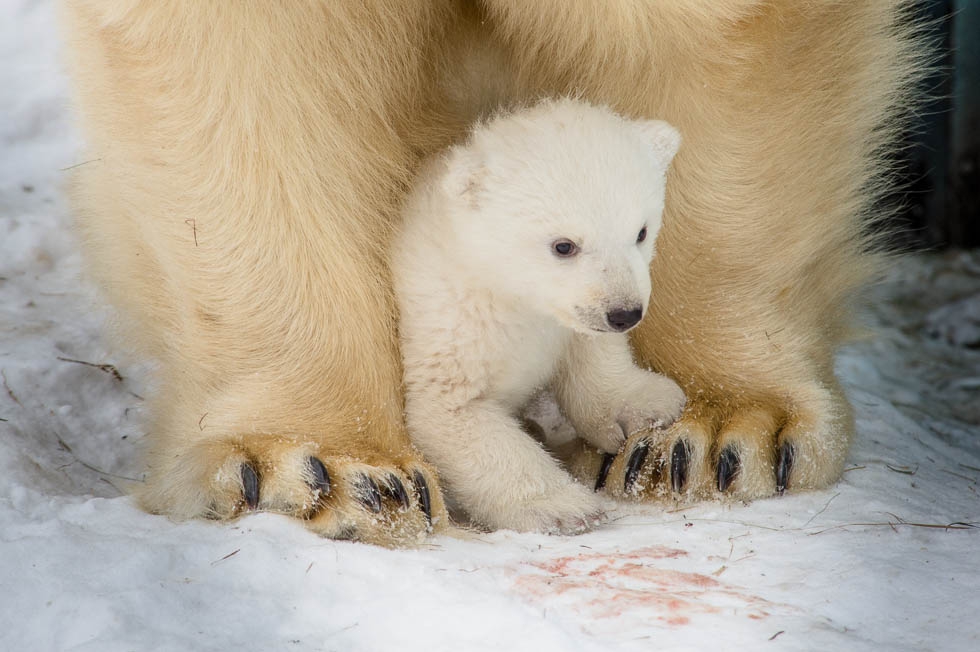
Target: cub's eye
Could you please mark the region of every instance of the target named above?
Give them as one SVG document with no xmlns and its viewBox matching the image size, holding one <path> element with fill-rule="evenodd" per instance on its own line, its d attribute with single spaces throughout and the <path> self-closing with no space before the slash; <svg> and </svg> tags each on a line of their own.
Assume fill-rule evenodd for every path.
<svg viewBox="0 0 980 652">
<path fill-rule="evenodd" d="M 647 236 L 647 227 L 643 227 L 638 234 L 636 242 L 640 243 L 644 242 Z"/>
<path fill-rule="evenodd" d="M 560 257 L 570 257 L 575 255 L 578 251 L 578 247 L 572 242 L 566 239 L 561 239 L 555 241 L 552 245 L 552 250 L 554 254 Z"/>
</svg>

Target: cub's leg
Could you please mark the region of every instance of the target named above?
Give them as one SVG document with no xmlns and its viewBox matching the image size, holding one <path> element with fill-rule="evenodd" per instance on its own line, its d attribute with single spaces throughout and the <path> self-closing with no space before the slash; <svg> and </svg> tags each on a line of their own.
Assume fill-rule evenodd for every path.
<svg viewBox="0 0 980 652">
<path fill-rule="evenodd" d="M 400 369 L 385 245 L 398 200 L 417 157 L 403 142 L 426 91 L 429 65 L 437 56 L 435 37 L 446 17 L 436 3 L 367 2 L 206 3 L 179 0 L 151 3 L 76 0 L 64 3 L 65 35 L 89 151 L 74 180 L 74 199 L 93 272 L 128 321 L 128 332 L 140 353 L 160 361 L 159 386 L 152 399 L 147 481 L 139 496 L 146 509 L 179 517 L 233 517 L 255 507 L 295 515 L 321 534 L 391 544 L 409 542 L 447 520 L 436 478 L 411 447 L 403 425 Z"/>
<path fill-rule="evenodd" d="M 458 504 L 478 523 L 493 528 L 568 534 L 586 531 L 598 523 L 602 513 L 599 500 L 590 490 L 573 480 L 543 448 L 521 429 L 517 421 L 501 406 L 486 400 L 473 401 L 462 407 L 444 410 L 434 403 L 409 399 L 408 421 L 414 440 L 432 464 L 437 467 L 451 501 Z"/>
<path fill-rule="evenodd" d="M 801 3 L 794 0 L 657 3 L 633 0 L 603 3 L 599 12 L 590 4 L 486 0 L 487 23 L 515 60 L 517 83 L 527 93 L 568 93 L 610 105 L 629 116 L 665 119 L 677 127 L 685 140 L 669 172 L 664 220 L 651 270 L 654 291 L 649 312 L 632 337 L 639 361 L 671 376 L 685 388 L 690 402 L 685 416 L 665 435 L 636 434 L 609 465 L 590 452 L 575 468 L 592 478 L 605 468 L 610 490 L 635 495 L 698 499 L 707 496 L 765 497 L 779 491 L 825 487 L 840 477 L 853 427 L 850 408 L 833 375 L 833 354 L 848 334 L 852 299 L 877 269 L 865 223 L 887 165 L 881 151 L 897 133 L 899 110 L 912 105 L 908 92 L 921 66 L 911 28 L 901 26 L 902 0 L 861 3 Z"/>
<path fill-rule="evenodd" d="M 621 336 L 587 336 L 576 335 L 562 361 L 554 385 L 555 395 L 562 410 L 580 436 L 593 446 L 607 453 L 616 453 L 630 434 L 668 426 L 679 417 L 685 403 L 684 393 L 678 385 L 665 376 L 638 368 L 634 363 L 627 339 Z"/>
</svg>

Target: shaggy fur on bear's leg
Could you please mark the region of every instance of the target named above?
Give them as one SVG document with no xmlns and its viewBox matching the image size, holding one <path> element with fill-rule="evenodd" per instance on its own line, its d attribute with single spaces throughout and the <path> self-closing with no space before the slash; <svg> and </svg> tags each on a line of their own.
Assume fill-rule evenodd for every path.
<svg viewBox="0 0 980 652">
<path fill-rule="evenodd" d="M 431 528 L 448 523 L 436 478 L 410 444 L 404 430 L 393 302 L 384 247 L 399 196 L 416 161 L 403 134 L 412 131 L 438 49 L 433 37 L 445 27 L 448 13 L 437 3 L 226 3 L 65 1 L 65 35 L 91 162 L 75 168 L 74 199 L 92 270 L 127 319 L 128 333 L 140 352 L 160 361 L 160 386 L 152 398 L 147 482 L 139 497 L 146 509 L 179 517 L 233 517 L 252 507 L 296 515 L 321 534 L 389 544 L 414 542 Z"/>
<path fill-rule="evenodd" d="M 700 497 L 726 495 L 753 499 L 778 492 L 827 486 L 839 477 L 853 430 L 851 411 L 833 375 L 833 353 L 848 332 L 851 299 L 877 270 L 862 222 L 881 187 L 882 147 L 895 135 L 897 110 L 909 105 L 910 82 L 921 68 L 909 30 L 896 25 L 903 3 L 899 0 L 863 3 L 799 2 L 792 0 L 701 0 L 673 3 L 620 0 L 594 5 L 552 1 L 486 0 L 488 23 L 516 63 L 519 87 L 554 93 L 570 93 L 611 106 L 630 116 L 663 118 L 678 127 L 685 140 L 669 176 L 665 220 L 652 270 L 655 293 L 649 312 L 632 340 L 640 360 L 677 380 L 688 391 L 689 411 L 666 436 L 636 434 L 607 469 L 606 487 L 622 495 Z M 601 455 L 585 450 L 568 462 L 589 480 L 603 467 Z"/>
</svg>

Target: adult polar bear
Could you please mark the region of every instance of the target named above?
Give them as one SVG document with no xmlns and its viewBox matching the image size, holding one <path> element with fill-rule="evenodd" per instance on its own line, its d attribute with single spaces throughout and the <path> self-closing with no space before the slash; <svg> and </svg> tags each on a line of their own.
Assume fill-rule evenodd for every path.
<svg viewBox="0 0 980 652">
<path fill-rule="evenodd" d="M 412 540 L 446 515 L 435 476 L 410 447 L 404 431 L 394 313 L 384 242 L 418 160 L 457 139 L 476 115 L 494 105 L 568 93 L 611 106 L 626 116 L 664 118 L 685 136 L 669 180 L 666 212 L 652 273 L 658 292 L 633 341 L 639 358 L 686 386 L 691 407 L 665 438 L 636 435 L 604 471 L 609 492 L 695 499 L 723 492 L 744 499 L 827 485 L 840 475 L 852 426 L 849 408 L 832 373 L 832 354 L 846 333 L 849 299 L 874 270 L 861 220 L 875 194 L 882 158 L 917 65 L 911 37 L 898 26 L 900 1 L 723 0 L 578 2 L 503 0 L 204 2 L 197 0 L 63 0 L 68 55 L 93 162 L 76 168 L 74 196 L 94 271 L 129 321 L 132 341 L 161 364 L 160 387 L 152 404 L 149 474 L 140 498 L 148 509 L 181 517 L 230 517 L 254 507 L 300 516 L 318 533 L 389 544 Z M 583 448 L 569 464 L 592 483 L 603 460 Z"/>
</svg>

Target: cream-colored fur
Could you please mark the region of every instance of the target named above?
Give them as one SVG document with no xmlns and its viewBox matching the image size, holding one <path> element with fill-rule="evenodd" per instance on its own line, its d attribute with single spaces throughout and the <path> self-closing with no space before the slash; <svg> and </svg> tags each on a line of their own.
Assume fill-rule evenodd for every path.
<svg viewBox="0 0 980 652">
<path fill-rule="evenodd" d="M 148 479 L 139 496 L 146 509 L 179 517 L 236 515 L 244 508 L 241 477 L 231 471 L 250 461 L 260 475 L 260 507 L 308 517 L 310 526 L 323 534 L 379 541 L 412 541 L 427 528 L 414 516 L 401 531 L 389 525 L 403 519 L 391 500 L 378 516 L 356 504 L 356 492 L 331 491 L 323 508 L 309 512 L 310 493 L 300 479 L 309 473 L 306 456 L 321 459 L 338 488 L 366 466 L 378 485 L 395 473 L 407 487 L 417 470 L 428 476 L 437 524 L 446 520 L 435 478 L 409 444 L 403 424 L 394 304 L 387 276 L 385 247 L 395 208 L 416 159 L 402 136 L 416 118 L 448 8 L 426 3 L 214 3 L 190 1 L 145 2 L 65 1 L 68 52 L 92 162 L 77 168 L 73 194 L 93 271 L 131 322 L 128 331 L 143 353 L 160 361 L 160 390 L 152 399 Z M 292 500 L 274 500 L 266 485 L 294 485 Z M 410 489 L 413 513 L 419 502 Z"/>
<path fill-rule="evenodd" d="M 776 488 L 773 466 L 784 442 L 795 447 L 790 489 L 824 486 L 839 476 L 852 427 L 850 412 L 832 373 L 832 354 L 846 332 L 850 298 L 875 269 L 862 234 L 862 217 L 875 194 L 880 148 L 891 136 L 916 66 L 911 39 L 894 26 L 901 1 L 702 0 L 577 2 L 502 0 L 200 2 L 196 0 L 63 0 L 66 49 L 91 162 L 76 168 L 73 194 L 93 273 L 128 320 L 128 335 L 139 353 L 160 360 L 159 390 L 153 398 L 148 479 L 141 497 L 146 508 L 182 517 L 239 514 L 244 481 L 226 469 L 259 466 L 260 506 L 310 516 L 305 489 L 288 501 L 263 502 L 269 487 L 293 486 L 311 463 L 280 465 L 276 460 L 318 458 L 338 481 L 368 468 L 377 482 L 396 472 L 407 483 L 420 468 L 431 483 L 434 521 L 445 522 L 436 479 L 410 446 L 403 424 L 394 306 L 386 262 L 392 219 L 420 159 L 457 140 L 475 117 L 498 105 L 566 94 L 609 105 L 627 117 L 663 117 L 683 132 L 686 144 L 674 163 L 652 276 L 658 292 L 633 340 L 640 361 L 676 378 L 688 391 L 692 406 L 668 437 L 658 439 L 644 471 L 647 496 L 670 492 L 671 480 L 654 472 L 679 442 L 689 453 L 684 495 L 712 495 L 720 451 L 729 443 L 742 453 L 741 468 L 727 490 L 745 498 L 770 495 Z M 393 543 L 413 539 L 426 528 L 414 516 L 399 530 L 393 500 L 368 519 L 357 509 L 373 500 L 339 488 L 318 501 L 311 527 L 325 534 Z M 570 463 L 588 477 L 598 468 L 598 457 L 586 449 Z M 619 491 L 626 462 L 621 455 L 611 466 L 609 489 Z"/>
<path fill-rule="evenodd" d="M 578 532 L 595 524 L 601 508 L 593 490 L 575 482 L 520 428 L 519 414 L 538 390 L 550 384 L 565 414 L 585 441 L 609 453 L 616 452 L 629 434 L 669 425 L 680 415 L 685 400 L 682 390 L 670 379 L 634 366 L 625 332 L 638 322 L 650 299 L 649 267 L 661 221 L 667 168 L 677 149 L 680 135 L 665 122 L 628 122 L 610 111 L 570 100 L 548 101 L 480 125 L 464 144 L 426 164 L 409 198 L 391 247 L 406 389 L 406 418 L 412 440 L 437 468 L 450 500 L 483 526 L 552 532 Z M 566 256 L 555 250 L 557 246 L 573 247 Z"/>
</svg>

